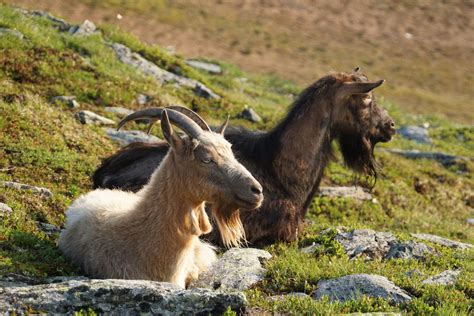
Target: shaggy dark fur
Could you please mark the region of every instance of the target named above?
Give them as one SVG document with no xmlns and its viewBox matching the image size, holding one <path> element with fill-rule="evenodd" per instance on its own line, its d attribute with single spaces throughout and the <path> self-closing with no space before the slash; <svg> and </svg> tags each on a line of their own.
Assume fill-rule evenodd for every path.
<svg viewBox="0 0 474 316">
<path fill-rule="evenodd" d="M 294 241 L 303 228 L 303 220 L 313 197 L 319 186 L 325 168 L 332 155 L 332 140 L 338 140 L 346 164 L 357 172 L 375 176 L 376 172 L 373 150 L 376 143 L 380 141 L 389 141 L 394 133 L 394 123 L 385 111 L 377 107 L 370 91 L 379 84 L 369 83 L 364 75 L 355 72 L 327 76 L 320 79 L 303 91 L 293 104 L 287 116 L 270 132 L 253 132 L 240 128 L 228 128 L 225 136 L 232 143 L 235 155 L 263 186 L 265 199 L 261 208 L 255 211 L 240 210 L 248 242 L 253 246 L 263 246 L 279 241 Z M 106 159 L 94 175 L 94 187 L 118 188 L 136 190 L 145 184 L 152 171 L 159 163 L 166 153 L 167 148 L 165 144 L 133 144 Z M 360 93 L 346 93 L 347 83 L 366 83 Z M 209 238 L 215 243 L 221 243 L 215 230 Z"/>
</svg>

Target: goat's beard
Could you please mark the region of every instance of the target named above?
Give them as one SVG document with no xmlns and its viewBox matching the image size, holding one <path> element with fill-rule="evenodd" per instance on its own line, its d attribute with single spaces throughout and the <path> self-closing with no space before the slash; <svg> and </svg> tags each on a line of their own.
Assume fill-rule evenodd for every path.
<svg viewBox="0 0 474 316">
<path fill-rule="evenodd" d="M 223 245 L 228 248 L 233 247 L 239 247 L 246 243 L 245 231 L 242 223 L 240 217 L 240 211 L 236 206 L 225 203 L 216 203 L 211 206 L 211 213 L 215 223 L 217 224 L 221 239 Z"/>
<path fill-rule="evenodd" d="M 356 133 L 352 134 L 346 134 L 340 135 L 338 139 L 344 160 L 348 167 L 359 173 L 367 175 L 369 177 L 373 177 L 376 181 L 377 175 L 377 169 L 374 154 L 375 143 L 372 142 L 368 136 L 362 135 Z"/>
</svg>

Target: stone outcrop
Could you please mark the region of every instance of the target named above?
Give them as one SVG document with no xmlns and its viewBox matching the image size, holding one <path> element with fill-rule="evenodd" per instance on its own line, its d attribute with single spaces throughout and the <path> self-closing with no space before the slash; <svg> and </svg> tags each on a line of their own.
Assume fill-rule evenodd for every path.
<svg viewBox="0 0 474 316">
<path fill-rule="evenodd" d="M 113 125 L 117 124 L 114 121 L 99 115 L 95 113 L 90 111 L 84 110 L 85 111 L 80 111 L 75 114 L 75 118 L 81 123 L 83 124 L 98 125 Z"/>
<path fill-rule="evenodd" d="M 120 143 L 120 145 L 125 146 L 135 142 L 154 143 L 160 141 L 160 138 L 152 135 L 149 135 L 144 132 L 136 130 L 130 130 L 126 131 L 122 130 L 118 131 L 112 128 L 107 128 L 106 133 L 111 139 Z"/>
<path fill-rule="evenodd" d="M 339 301 L 343 302 L 359 298 L 364 295 L 370 297 L 386 299 L 393 303 L 404 303 L 412 299 L 410 295 L 383 276 L 364 274 L 354 274 L 334 279 L 321 281 L 318 283 L 316 292 L 314 296 L 315 299 L 320 299 L 326 295 L 330 301 Z"/>
<path fill-rule="evenodd" d="M 371 200 L 372 196 L 367 190 L 361 187 L 350 186 L 350 187 L 341 186 L 339 187 L 320 187 L 318 193 L 316 193 L 320 196 L 333 197 L 343 197 L 352 198 L 360 200 Z"/>
<path fill-rule="evenodd" d="M 364 256 L 369 259 L 382 258 L 386 255 L 392 246 L 397 243 L 397 239 L 390 233 L 384 232 L 378 232 L 368 229 L 362 229 L 358 230 L 355 230 L 351 232 L 341 232 L 336 235 L 335 239 L 343 246 L 346 253 L 350 258 L 356 258 L 354 257 Z"/>
<path fill-rule="evenodd" d="M 0 181 L 0 187 L 4 187 L 13 189 L 18 190 L 24 190 L 32 192 L 34 194 L 38 195 L 44 199 L 48 199 L 52 197 L 52 193 L 49 189 L 41 187 L 15 182 L 7 181 Z"/>
<path fill-rule="evenodd" d="M 435 243 L 446 247 L 458 249 L 463 250 L 467 249 L 472 248 L 472 245 L 470 244 L 460 242 L 451 240 L 449 239 L 434 235 L 430 234 L 410 234 L 414 237 L 423 240 Z"/>
<path fill-rule="evenodd" d="M 461 272 L 459 271 L 449 270 L 445 270 L 447 271 L 444 271 L 439 274 L 429 278 L 423 281 L 422 284 L 435 285 L 451 285 L 455 283 L 458 277 Z"/>
<path fill-rule="evenodd" d="M 233 248 L 225 252 L 209 269 L 199 276 L 199 279 L 192 284 L 192 287 L 219 289 L 233 289 L 244 290 L 261 280 L 262 280 L 267 270 L 262 267 L 261 260 L 266 260 L 271 258 L 271 254 L 266 251 L 252 248 Z"/>
</svg>

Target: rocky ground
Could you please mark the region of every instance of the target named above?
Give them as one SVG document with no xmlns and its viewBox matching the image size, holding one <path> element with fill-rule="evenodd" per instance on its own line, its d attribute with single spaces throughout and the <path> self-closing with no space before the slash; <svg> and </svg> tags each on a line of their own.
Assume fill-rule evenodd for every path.
<svg viewBox="0 0 474 316">
<path fill-rule="evenodd" d="M 97 27 L 91 20 L 75 25 L 44 12 L 26 11 L 0 5 L 0 277 L 0 311 L 68 313 L 74 311 L 91 312 L 128 312 L 220 314 L 269 312 L 319 314 L 366 312 L 403 312 L 417 314 L 471 314 L 474 291 L 472 263 L 474 235 L 472 229 L 474 199 L 473 184 L 474 129 L 470 126 L 458 125 L 435 116 L 410 115 L 388 101 L 381 102 L 399 124 L 399 134 L 395 140 L 376 151 L 381 173 L 373 190 L 364 179 L 358 179 L 336 159 L 329 167 L 321 188 L 311 204 L 305 229 L 298 241 L 291 244 L 276 244 L 264 250 L 251 249 L 222 251 L 221 259 L 188 290 L 179 290 L 168 284 L 145 281 L 88 280 L 60 255 L 55 244 L 64 220 L 64 211 L 71 201 L 91 188 L 90 176 L 102 158 L 126 144 L 139 140 L 154 142 L 160 135 L 158 129 L 148 136 L 144 122 L 132 125 L 131 130 L 117 132 L 112 128 L 125 115 L 138 108 L 179 104 L 191 107 L 214 124 L 230 114 L 232 123 L 255 129 L 268 129 L 276 123 L 301 87 L 282 79 L 245 73 L 232 65 L 185 58 L 170 53 L 158 46 L 145 45 L 133 36 L 108 26 Z"/>
</svg>

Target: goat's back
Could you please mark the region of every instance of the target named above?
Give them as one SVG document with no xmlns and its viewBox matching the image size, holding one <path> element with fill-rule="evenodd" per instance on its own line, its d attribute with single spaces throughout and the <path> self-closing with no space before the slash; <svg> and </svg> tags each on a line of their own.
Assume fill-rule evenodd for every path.
<svg viewBox="0 0 474 316">
<path fill-rule="evenodd" d="M 158 166 L 166 155 L 169 149 L 169 145 L 165 142 L 159 142 L 151 144 L 138 142 L 125 147 L 103 161 L 101 165 L 95 172 L 93 176 L 93 188 L 118 188 L 122 190 L 138 191 L 148 182 L 153 172 Z"/>
</svg>

